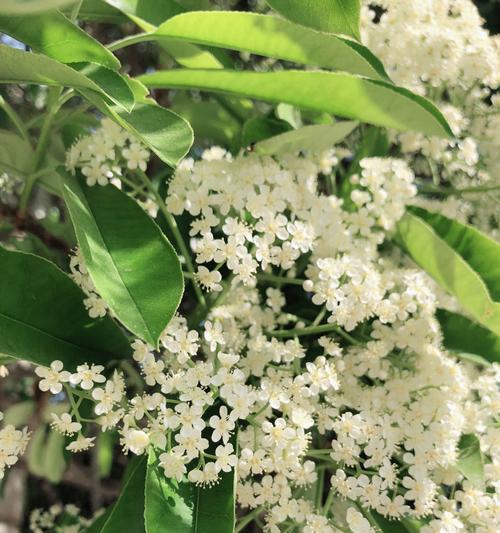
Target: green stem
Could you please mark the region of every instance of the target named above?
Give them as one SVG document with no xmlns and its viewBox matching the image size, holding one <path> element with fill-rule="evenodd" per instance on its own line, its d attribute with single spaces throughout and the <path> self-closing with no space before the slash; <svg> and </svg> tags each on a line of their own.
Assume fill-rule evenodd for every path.
<svg viewBox="0 0 500 533">
<path fill-rule="evenodd" d="M 68 385 L 64 384 L 64 387 L 69 400 L 70 401 L 72 413 L 80 424 L 82 423 L 82 420 L 80 416 L 78 408 L 83 398 L 79 398 L 79 404 L 76 403 L 73 396 L 73 392 L 71 389 Z"/>
<path fill-rule="evenodd" d="M 12 106 L 0 95 L 0 107 L 4 109 L 5 112 L 15 127 L 16 127 L 20 134 L 27 143 L 30 144 L 30 137 L 28 132 L 26 128 L 21 119 Z"/>
<path fill-rule="evenodd" d="M 255 518 L 263 511 L 263 507 L 258 507 L 238 521 L 238 522 L 235 527 L 234 532 L 235 533 L 239 533 L 248 524 Z"/>
<path fill-rule="evenodd" d="M 150 33 L 140 33 L 134 35 L 123 38 L 113 42 L 107 45 L 108 50 L 113 52 L 129 46 L 143 42 L 147 40 L 151 40 Z"/>
<path fill-rule="evenodd" d="M 71 12 L 70 19 L 73 23 L 75 23 L 77 19 L 79 12 L 83 3 L 83 0 L 78 0 L 80 1 L 76 4 L 74 6 Z"/>
<path fill-rule="evenodd" d="M 180 232 L 174 217 L 172 215 L 168 210 L 161 196 L 156 190 L 146 174 L 142 171 L 139 171 L 138 173 L 147 189 L 155 199 L 161 212 L 164 216 L 173 234 L 180 251 L 184 258 L 186 267 L 189 273 L 193 276 L 192 283 L 193 288 L 200 304 L 205 308 L 207 307 L 204 295 L 194 278 L 195 273 L 194 268 L 189 251 Z"/>
<path fill-rule="evenodd" d="M 324 333 L 335 332 L 341 336 L 350 343 L 354 345 L 361 345 L 362 343 L 334 324 L 323 324 L 320 325 L 301 328 L 282 330 L 277 330 L 267 331 L 267 335 L 278 338 L 286 338 L 313 335 Z"/>
</svg>

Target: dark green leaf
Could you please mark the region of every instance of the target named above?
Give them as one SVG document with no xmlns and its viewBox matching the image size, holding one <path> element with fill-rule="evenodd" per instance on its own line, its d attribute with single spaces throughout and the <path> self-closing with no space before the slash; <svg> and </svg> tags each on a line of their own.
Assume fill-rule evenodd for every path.
<svg viewBox="0 0 500 533">
<path fill-rule="evenodd" d="M 500 244 L 469 225 L 465 225 L 436 213 L 432 213 L 417 207 L 410 207 L 398 225 L 398 240 L 417 264 L 426 271 L 445 289 L 455 296 L 464 308 L 481 324 L 500 336 L 500 258 Z"/>
<path fill-rule="evenodd" d="M 12 16 L 0 16 L 0 30 L 47 56 L 63 63 L 69 63 L 86 62 L 99 64 L 115 70 L 120 67 L 120 63 L 112 53 L 87 33 L 74 24 L 61 13 L 57 11 L 48 12 L 34 15 Z"/>
<path fill-rule="evenodd" d="M 245 147 L 266 139 L 272 138 L 285 132 L 289 132 L 292 128 L 289 123 L 280 120 L 262 117 L 255 117 L 248 120 L 244 125 L 242 131 L 242 146 Z"/>
<path fill-rule="evenodd" d="M 342 33 L 360 39 L 359 23 L 360 17 L 360 0 L 266 0 L 270 6 L 285 17 L 297 23 L 317 29 L 325 32 L 336 33 Z"/>
<path fill-rule="evenodd" d="M 356 128 L 358 122 L 346 121 L 330 124 L 305 126 L 301 128 L 269 138 L 256 144 L 255 149 L 256 152 L 266 154 L 280 154 L 297 152 L 303 150 L 307 150 L 319 153 L 333 146 L 342 140 Z"/>
<path fill-rule="evenodd" d="M 477 486 L 484 486 L 484 465 L 482 453 L 480 449 L 480 443 L 477 437 L 473 434 L 466 434 L 461 436 L 458 447 L 459 449 L 459 456 L 456 467 L 465 477 L 467 479 Z"/>
<path fill-rule="evenodd" d="M 449 137 L 453 134 L 442 114 L 431 102 L 404 89 L 385 82 L 363 78 L 351 74 L 320 71 L 302 71 L 258 72 L 222 70 L 196 70 L 178 69 L 169 71 L 160 71 L 140 76 L 139 80 L 149 87 L 160 88 L 193 88 L 261 99 L 273 102 L 285 102 L 297 106 L 330 113 L 374 124 L 401 130 L 412 130 L 435 136 Z"/>
<path fill-rule="evenodd" d="M 162 24 L 153 32 L 131 38 L 131 42 L 172 39 L 248 52 L 302 64 L 350 72 L 388 81 L 388 77 L 381 62 L 365 47 L 349 38 L 337 35 L 321 33 L 273 16 L 241 12 L 215 12 L 190 12 L 171 18 Z"/>
<path fill-rule="evenodd" d="M 459 314 L 448 311 L 444 309 L 437 309 L 436 316 L 442 329 L 444 346 L 449 350 L 455 352 L 458 357 L 470 358 L 471 353 L 480 356 L 478 362 L 485 364 L 496 362 L 500 362 L 500 337 L 496 335 L 492 332 L 469 319 Z"/>
<path fill-rule="evenodd" d="M 130 356 L 131 350 L 128 341 L 110 318 L 91 319 L 83 305 L 84 294 L 73 282 L 70 278 L 49 261 L 33 255 L 20 252 L 10 252 L 0 247 L 0 295 L 0 352 L 20 359 L 24 359 L 43 365 L 48 365 L 57 358 L 70 370 L 85 362 L 106 364 L 109 360 Z"/>
<path fill-rule="evenodd" d="M 162 469 L 158 466 L 155 451 L 150 451 L 146 480 L 145 503 L 145 517 L 147 533 L 163 533 L 168 523 L 168 533 L 233 533 L 235 521 L 234 501 L 235 479 L 234 471 L 227 473 L 222 473 L 219 483 L 210 488 L 201 488 L 187 481 L 178 482 L 174 479 L 166 478 Z"/>
<path fill-rule="evenodd" d="M 118 319 L 132 332 L 155 347 L 158 343 L 158 339 L 178 307 L 183 291 L 183 278 L 179 261 L 173 247 L 158 227 L 135 201 L 112 185 L 89 187 L 74 176 L 66 175 L 63 182 L 63 194 L 71 216 L 80 248 L 85 259 L 87 268 L 98 292 L 105 300 Z"/>
<path fill-rule="evenodd" d="M 33 170 L 34 158 L 34 152 L 28 142 L 13 132 L 6 130 L 0 130 L 0 170 L 4 170 L 8 172 L 11 167 L 18 169 L 18 175 L 22 177 L 28 174 Z M 7 166 L 2 166 L 3 162 Z"/>
<path fill-rule="evenodd" d="M 145 533 L 144 518 L 144 500 L 146 469 L 147 460 L 145 456 L 139 456 L 134 458 L 118 499 L 109 513 L 106 513 L 106 519 L 99 522 L 96 527 L 91 528 L 93 533 L 122 533 L 126 532 L 135 533 Z"/>
</svg>

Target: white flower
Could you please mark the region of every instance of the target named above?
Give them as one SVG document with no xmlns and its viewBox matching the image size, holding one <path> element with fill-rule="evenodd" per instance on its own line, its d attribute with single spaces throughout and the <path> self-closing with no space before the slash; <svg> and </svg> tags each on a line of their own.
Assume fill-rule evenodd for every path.
<svg viewBox="0 0 500 533">
<path fill-rule="evenodd" d="M 221 471 L 228 472 L 235 467 L 238 461 L 237 457 L 234 454 L 234 449 L 232 443 L 226 443 L 228 444 L 216 446 L 215 454 L 217 458 L 215 464 L 215 468 L 217 472 Z"/>
<path fill-rule="evenodd" d="M 180 454 L 173 452 L 163 453 L 159 456 L 160 465 L 164 470 L 165 476 L 169 478 L 174 478 L 180 482 L 187 470 L 183 458 Z"/>
<path fill-rule="evenodd" d="M 90 438 L 79 435 L 77 439 L 66 446 L 66 449 L 74 453 L 85 451 L 94 446 L 95 437 Z"/>
<path fill-rule="evenodd" d="M 72 435 L 82 429 L 81 423 L 72 421 L 72 416 L 68 413 L 63 413 L 60 417 L 55 413 L 51 413 L 52 419 L 51 426 L 57 431 L 64 434 Z"/>
<path fill-rule="evenodd" d="M 375 530 L 371 526 L 368 520 L 359 512 L 353 507 L 349 507 L 347 511 L 346 518 L 347 523 L 352 533 L 375 533 Z"/>
<path fill-rule="evenodd" d="M 147 162 L 149 158 L 149 153 L 140 143 L 132 142 L 129 147 L 122 150 L 122 155 L 127 161 L 127 168 L 134 170 L 138 168 L 143 171 L 146 171 L 147 166 Z"/>
<path fill-rule="evenodd" d="M 150 440 L 148 434 L 144 431 L 132 428 L 122 431 L 123 438 L 122 442 L 125 450 L 130 450 L 133 454 L 139 455 L 143 453 L 149 444 Z"/>
<path fill-rule="evenodd" d="M 35 373 L 42 378 L 39 383 L 40 390 L 44 391 L 49 391 L 53 394 L 59 394 L 62 390 L 62 383 L 69 381 L 70 373 L 63 370 L 63 364 L 60 360 L 55 360 L 51 363 L 49 368 L 39 366 L 35 368 Z"/>
<path fill-rule="evenodd" d="M 215 415 L 212 416 L 209 421 L 209 425 L 215 430 L 212 433 L 211 439 L 213 442 L 217 442 L 222 439 L 222 441 L 226 444 L 231 437 L 231 433 L 235 427 L 235 422 L 228 413 L 226 406 L 222 406 L 219 411 L 219 416 Z"/>
<path fill-rule="evenodd" d="M 89 390 L 93 388 L 94 383 L 103 383 L 107 379 L 100 373 L 104 370 L 104 366 L 92 364 L 89 368 L 89 364 L 85 364 L 77 366 L 77 372 L 71 375 L 69 380 L 74 386 L 79 384 L 81 388 L 85 390 Z"/>
<path fill-rule="evenodd" d="M 208 291 L 218 292 L 222 291 L 222 286 L 220 282 L 222 278 L 220 272 L 216 271 L 209 271 L 205 266 L 200 266 L 195 274 L 197 282 Z"/>
</svg>

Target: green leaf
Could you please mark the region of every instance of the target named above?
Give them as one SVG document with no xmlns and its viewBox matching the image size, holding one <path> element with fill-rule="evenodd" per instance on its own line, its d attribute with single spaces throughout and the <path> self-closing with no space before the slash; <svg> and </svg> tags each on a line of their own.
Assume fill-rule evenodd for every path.
<svg viewBox="0 0 500 533">
<path fill-rule="evenodd" d="M 360 19 L 360 0 L 266 0 L 271 7 L 288 19 L 300 24 L 314 28 L 321 31 L 333 33 L 342 33 L 353 37 L 360 40 L 360 33 L 359 29 Z"/>
<path fill-rule="evenodd" d="M 144 518 L 144 500 L 146 469 L 146 465 L 147 461 L 145 456 L 139 456 L 134 458 L 118 499 L 109 513 L 106 513 L 106 519 L 100 521 L 96 528 L 91 528 L 94 533 L 122 533 L 126 532 L 135 533 L 145 533 Z"/>
<path fill-rule="evenodd" d="M 252 13 L 207 11 L 185 13 L 174 17 L 161 24 L 155 31 L 131 38 L 130 42 L 137 42 L 153 40 L 175 39 L 205 45 L 213 46 L 247 52 L 302 64 L 350 72 L 373 78 L 390 81 L 381 62 L 365 47 L 349 38 L 337 35 L 321 33 L 273 16 Z"/>
<path fill-rule="evenodd" d="M 138 26 L 145 32 L 153 32 L 155 28 L 169 18 L 186 10 L 183 6 L 172 0 L 163 0 L 160 2 L 157 0 L 104 0 L 109 4 L 123 12 Z M 159 45 L 178 63 L 183 66 L 189 68 L 222 68 L 223 64 L 214 54 L 193 44 L 164 38 Z M 128 42 L 136 41 L 136 35 L 119 41 L 119 47 L 123 46 Z"/>
<path fill-rule="evenodd" d="M 459 471 L 470 481 L 477 486 L 484 486 L 484 465 L 483 456 L 480 447 L 480 443 L 477 437 L 473 434 L 466 434 L 461 436 L 458 447 L 459 449 L 459 457 L 456 466 Z"/>
<path fill-rule="evenodd" d="M 422 525 L 418 520 L 405 518 L 398 520 L 389 519 L 373 510 L 369 511 L 370 516 L 375 522 L 382 533 L 412 533 L 420 531 Z"/>
<path fill-rule="evenodd" d="M 20 426 L 28 424 L 30 418 L 35 411 L 36 406 L 34 401 L 30 400 L 26 400 L 12 405 L 5 409 L 4 413 L 3 424 L 8 425 Z"/>
<path fill-rule="evenodd" d="M 120 106 L 129 114 L 134 106 L 134 94 L 131 87 L 125 77 L 110 69 L 99 65 L 88 63 L 71 63 L 71 67 L 84 75 L 91 80 L 109 97 L 111 101 Z"/>
<path fill-rule="evenodd" d="M 254 117 L 246 121 L 242 129 L 242 146 L 245 147 L 260 141 L 264 142 L 265 139 L 289 132 L 293 128 L 285 121 L 263 117 Z"/>
<path fill-rule="evenodd" d="M 46 432 L 46 425 L 39 425 L 33 433 L 30 439 L 26 454 L 27 463 L 29 472 L 39 477 L 43 477 L 45 472 L 44 463 L 45 442 Z"/>
<path fill-rule="evenodd" d="M 10 252 L 0 247 L 0 295 L 0 352 L 19 359 L 25 359 L 35 363 L 48 366 L 54 360 L 59 358 L 70 371 L 83 362 L 107 364 L 108 360 L 130 356 L 131 350 L 127 339 L 109 317 L 91 320 L 82 302 L 85 296 L 70 278 L 49 261 L 33 255 L 20 252 Z"/>
<path fill-rule="evenodd" d="M 76 3 L 77 0 L 2 0 L 0 3 L 0 14 L 15 15 L 27 14 L 31 15 L 35 13 L 39 13 L 53 9 L 58 9 Z"/>
<path fill-rule="evenodd" d="M 0 170 L 6 170 L 9 174 L 9 169 L 13 168 L 17 169 L 20 176 L 24 176 L 32 171 L 32 169 L 34 162 L 34 152 L 28 142 L 16 134 L 8 130 L 0 130 Z M 2 165 L 3 162 L 5 166 Z"/>
<path fill-rule="evenodd" d="M 44 476 L 52 483 L 60 483 L 66 469 L 66 463 L 64 454 L 65 440 L 64 436 L 54 430 L 49 430 L 47 438 L 45 443 L 44 450 L 43 466 Z"/>
<path fill-rule="evenodd" d="M 500 362 L 500 337 L 483 327 L 462 315 L 448 311 L 444 309 L 437 309 L 436 316 L 441 326 L 444 346 L 449 350 L 454 352 L 459 357 L 464 357 L 470 359 L 470 354 L 478 356 L 477 362 L 484 365 L 489 363 Z"/>
<path fill-rule="evenodd" d="M 9 35 L 29 46 L 35 50 L 53 59 L 66 63 L 88 62 L 98 64 L 116 70 L 120 67 L 120 63 L 116 57 L 100 43 L 64 16 L 60 11 L 50 11 L 42 14 L 15 16 L 0 16 L 0 31 Z"/>
<path fill-rule="evenodd" d="M 146 479 L 145 500 L 145 520 L 147 533 L 163 533 L 168 523 L 168 533 L 233 533 L 235 521 L 235 502 L 234 498 L 235 484 L 235 477 L 234 470 L 228 473 L 222 473 L 219 483 L 210 488 L 201 488 L 186 480 L 178 482 L 174 479 L 166 478 L 162 469 L 158 465 L 155 453 L 152 449 L 149 456 Z"/>
<path fill-rule="evenodd" d="M 223 70 L 194 70 L 178 69 L 169 71 L 160 71 L 140 76 L 139 80 L 149 87 L 158 88 L 186 88 L 212 91 L 276 102 L 283 102 L 305 108 L 332 113 L 337 115 L 399 130 L 416 130 L 428 135 L 449 137 L 453 134 L 440 111 L 429 101 L 406 90 L 385 82 L 363 78 L 351 74 L 320 71 L 302 71 L 258 72 Z"/>
<path fill-rule="evenodd" d="M 126 108 L 130 106 L 130 93 L 126 90 L 127 83 L 121 75 L 104 67 L 93 66 L 91 75 L 97 81 L 94 81 L 74 68 L 43 55 L 30 52 L 26 52 L 0 44 L 0 83 L 32 83 L 41 85 L 62 86 L 71 87 L 91 95 L 97 93 L 108 97 Z M 84 67 L 90 69 L 89 64 Z M 81 64 L 76 66 L 83 68 Z"/>
<path fill-rule="evenodd" d="M 462 306 L 481 324 L 500 336 L 500 261 L 500 244 L 469 225 L 465 225 L 436 213 L 432 213 L 424 209 L 411 206 L 398 224 L 398 237 L 399 241 L 415 262 L 435 279 L 442 287 L 455 296 Z"/>
<path fill-rule="evenodd" d="M 170 18 L 186 11 L 186 9 L 174 0 L 105 0 L 106 3 L 125 13 L 142 29 L 146 30 L 145 23 L 151 25 L 150 29 L 160 25 L 166 20 Z"/>
<path fill-rule="evenodd" d="M 159 337 L 177 309 L 183 292 L 183 277 L 179 261 L 173 247 L 158 227 L 137 203 L 113 185 L 89 187 L 74 176 L 66 175 L 63 182 L 63 193 L 73 223 L 80 248 L 86 262 L 86 266 L 98 292 L 105 300 L 116 317 L 132 332 L 152 345 L 157 346 Z"/>
<path fill-rule="evenodd" d="M 174 98 L 171 105 L 171 109 L 189 122 L 194 131 L 195 139 L 207 139 L 215 144 L 238 149 L 239 145 L 237 138 L 240 132 L 240 124 L 226 109 L 217 102 L 213 101 L 205 101 L 195 102 L 186 95 L 179 93 Z"/>
<path fill-rule="evenodd" d="M 102 112 L 110 117 L 138 138 L 147 146 L 163 161 L 174 168 L 187 153 L 193 143 L 193 131 L 188 122 L 174 112 L 157 105 L 151 101 L 136 102 L 132 111 L 127 113 L 117 106 L 112 105 L 99 95 L 89 91 L 83 91 L 84 96 L 90 101 Z M 137 83 L 137 80 L 132 80 Z"/>
<path fill-rule="evenodd" d="M 350 134 L 357 126 L 357 122 L 347 121 L 343 121 L 328 125 L 311 125 L 279 135 L 257 143 L 254 148 L 256 152 L 264 154 L 280 154 L 297 152 L 303 150 L 308 150 L 317 153 L 332 147 Z"/>
</svg>

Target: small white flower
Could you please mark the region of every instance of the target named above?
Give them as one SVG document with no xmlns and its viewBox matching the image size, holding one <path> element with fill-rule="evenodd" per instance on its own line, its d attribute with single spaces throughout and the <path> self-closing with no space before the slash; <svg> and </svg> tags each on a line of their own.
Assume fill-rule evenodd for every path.
<svg viewBox="0 0 500 533">
<path fill-rule="evenodd" d="M 39 384 L 39 389 L 45 392 L 49 391 L 53 394 L 59 394 L 62 390 L 62 383 L 68 382 L 70 377 L 70 373 L 63 370 L 63 362 L 56 360 L 51 363 L 49 368 L 40 366 L 35 368 L 35 373 L 42 378 Z"/>
</svg>

